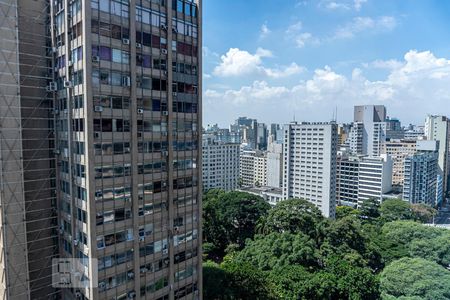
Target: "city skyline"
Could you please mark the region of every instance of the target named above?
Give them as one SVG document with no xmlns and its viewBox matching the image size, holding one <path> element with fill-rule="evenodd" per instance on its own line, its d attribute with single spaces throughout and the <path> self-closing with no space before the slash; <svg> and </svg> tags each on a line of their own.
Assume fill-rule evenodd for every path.
<svg viewBox="0 0 450 300">
<path fill-rule="evenodd" d="M 294 119 L 301 121 L 331 121 L 337 107 L 337 122 L 350 122 L 352 118 L 349 112 L 354 105 L 374 104 L 390 106 L 390 116 L 400 118 L 404 124 L 423 124 L 426 113 L 449 115 L 450 109 L 445 110 L 445 104 L 448 100 L 450 73 L 449 41 L 440 38 L 448 33 L 448 22 L 442 12 L 447 11 L 449 4 L 441 1 L 414 1 L 402 2 L 365 0 L 361 1 L 341 0 L 337 1 L 285 1 L 281 4 L 275 1 L 268 1 L 261 5 L 254 1 L 209 2 L 205 4 L 205 22 L 211 25 L 205 29 L 203 53 L 204 57 L 204 125 L 217 123 L 222 126 L 228 124 L 240 115 L 254 118 L 266 123 L 288 123 Z"/>
</svg>

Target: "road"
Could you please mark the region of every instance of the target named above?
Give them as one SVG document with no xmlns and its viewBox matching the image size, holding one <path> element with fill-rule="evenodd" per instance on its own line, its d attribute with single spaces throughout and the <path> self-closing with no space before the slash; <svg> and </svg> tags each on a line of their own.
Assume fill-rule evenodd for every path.
<svg viewBox="0 0 450 300">
<path fill-rule="evenodd" d="M 450 201 L 446 201 L 446 204 L 439 210 L 438 214 L 435 218 L 435 224 L 450 224 L 450 205 L 449 203 Z"/>
</svg>

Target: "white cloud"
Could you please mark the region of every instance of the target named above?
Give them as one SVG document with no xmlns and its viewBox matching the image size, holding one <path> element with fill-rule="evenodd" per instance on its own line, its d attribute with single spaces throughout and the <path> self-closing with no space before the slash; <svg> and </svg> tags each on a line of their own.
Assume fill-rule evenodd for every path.
<svg viewBox="0 0 450 300">
<path fill-rule="evenodd" d="M 396 18 L 389 16 L 383 16 L 378 18 L 374 19 L 370 17 L 355 17 L 352 21 L 337 29 L 334 34 L 333 39 L 345 39 L 352 38 L 356 35 L 362 32 L 365 32 L 369 30 L 378 31 L 388 31 L 392 30 L 396 27 L 397 23 Z"/>
<path fill-rule="evenodd" d="M 286 38 L 294 41 L 297 48 L 302 48 L 304 47 L 308 44 L 318 45 L 320 42 L 320 40 L 312 35 L 310 32 L 304 32 L 302 31 L 303 25 L 301 21 L 291 24 L 287 29 L 285 33 L 286 33 Z"/>
<path fill-rule="evenodd" d="M 221 56 L 221 63 L 214 69 L 213 74 L 222 77 L 228 77 L 250 75 L 256 75 L 265 76 L 273 78 L 278 78 L 285 77 L 300 73 L 303 69 L 303 68 L 294 63 L 288 66 L 273 68 L 268 68 L 263 66 L 262 58 L 272 57 L 273 55 L 271 51 L 263 48 L 258 48 L 255 54 L 252 54 L 247 51 L 236 48 L 230 48 L 226 54 Z"/>
<path fill-rule="evenodd" d="M 351 121 L 352 105 L 361 104 L 378 103 L 386 105 L 391 115 L 395 115 L 405 122 L 421 120 L 429 113 L 450 114 L 450 60 L 445 58 L 438 58 L 429 51 L 419 52 L 413 49 L 405 54 L 402 61 L 390 60 L 384 61 L 378 60 L 367 65 L 375 67 L 384 67 L 389 69 L 389 74 L 382 80 L 370 80 L 365 77 L 362 70 L 355 68 L 350 77 L 337 73 L 329 67 L 315 70 L 311 78 L 289 87 L 285 86 L 273 86 L 265 81 L 256 81 L 251 85 L 242 87 L 236 90 L 230 89 L 223 92 L 211 92 L 205 93 L 206 103 L 214 102 L 214 108 L 220 110 L 228 109 L 231 114 L 252 114 L 267 122 L 287 122 L 295 110 L 301 120 L 311 120 L 322 121 L 331 119 L 332 108 L 338 106 L 342 122 L 344 114 L 345 121 Z"/>
<path fill-rule="evenodd" d="M 259 34 L 260 39 L 263 39 L 268 36 L 271 32 L 272 31 L 268 28 L 267 23 L 265 23 L 261 25 L 260 32 L 260 36 Z"/>
<path fill-rule="evenodd" d="M 402 66 L 402 62 L 399 61 L 394 59 L 389 59 L 391 60 L 376 60 L 370 63 L 363 64 L 365 65 L 363 66 L 367 68 L 384 69 L 388 69 L 390 70 L 398 68 L 401 66 Z"/>
<path fill-rule="evenodd" d="M 363 4 L 367 2 L 367 0 L 323 0 L 319 2 L 318 6 L 325 9 L 334 11 L 335 10 L 351 10 L 360 11 L 362 7 Z"/>
</svg>

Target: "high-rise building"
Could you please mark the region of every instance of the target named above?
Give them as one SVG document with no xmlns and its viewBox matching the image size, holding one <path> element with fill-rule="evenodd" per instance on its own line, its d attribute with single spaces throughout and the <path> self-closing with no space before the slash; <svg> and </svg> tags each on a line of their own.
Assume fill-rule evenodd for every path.
<svg viewBox="0 0 450 300">
<path fill-rule="evenodd" d="M 403 200 L 407 201 L 414 204 L 419 203 L 427 204 L 433 206 L 438 205 L 442 198 L 442 179 L 438 172 L 438 153 L 439 143 L 435 141 L 421 141 L 418 145 L 417 153 L 416 153 L 405 158 L 404 169 L 405 167 L 404 173 Z"/>
<path fill-rule="evenodd" d="M 382 201 L 382 195 L 391 191 L 392 189 L 392 159 L 387 155 L 383 154 L 378 157 L 363 157 L 360 162 L 359 166 L 358 181 L 358 206 L 365 200 L 373 198 Z"/>
<path fill-rule="evenodd" d="M 386 140 L 397 139 L 403 139 L 405 135 L 405 133 L 401 125 L 401 123 L 399 119 L 386 117 Z"/>
<path fill-rule="evenodd" d="M 266 186 L 272 187 L 281 188 L 282 184 L 282 163 L 283 159 L 282 155 L 283 145 L 272 141 L 272 137 L 270 137 L 269 140 L 268 150 L 266 152 L 266 173 L 267 179 Z"/>
<path fill-rule="evenodd" d="M 372 156 L 380 156 L 382 145 L 386 139 L 386 108 L 382 105 L 366 105 L 362 106 L 354 106 L 354 123 L 362 123 L 362 132 L 358 130 L 357 134 L 363 134 L 357 137 L 357 143 L 362 142 L 362 147 L 361 152 L 355 152 L 355 154 L 360 154 Z"/>
<path fill-rule="evenodd" d="M 402 186 L 404 179 L 404 166 L 405 158 L 412 155 L 416 152 L 416 145 L 417 141 L 413 140 L 392 140 L 384 142 L 382 153 L 387 154 L 392 158 L 393 164 L 392 180 L 392 184 L 396 186 Z"/>
<path fill-rule="evenodd" d="M 239 167 L 240 171 L 240 185 L 244 187 L 261 186 L 267 185 L 267 159 L 265 151 L 255 150 L 243 150 L 240 154 L 240 162 Z"/>
<path fill-rule="evenodd" d="M 201 298 L 201 233 L 200 228 L 201 206 L 201 143 L 199 136 L 201 116 L 201 1 L 168 1 L 154 0 L 141 2 L 109 0 L 75 1 L 21 1 L 0 0 L 1 66 L 8 74 L 2 73 L 0 93 L 2 169 L 1 214 L 2 218 L 1 261 L 6 275 L 2 277 L 2 299 L 51 299 L 55 296 L 64 299 L 164 299 Z M 85 285 L 81 287 L 57 289 L 52 288 L 52 261 L 55 257 L 79 259 L 74 267 Z"/>
<path fill-rule="evenodd" d="M 0 279 L 0 299 L 10 300 L 33 299 L 60 299 L 60 291 L 52 287 L 52 259 L 58 257 L 58 220 L 56 186 L 56 172 L 54 120 L 53 110 L 54 102 L 53 93 L 46 90 L 47 82 L 53 79 L 52 51 L 50 31 L 50 2 L 42 0 L 30 1 L 0 0 L 0 162 L 0 233 L 0 265 L 2 272 Z"/>
<path fill-rule="evenodd" d="M 294 198 L 300 198 L 305 199 L 318 207 L 324 216 L 329 217 L 335 217 L 336 195 L 336 160 L 338 139 L 337 132 L 337 124 L 333 123 L 299 123 L 294 122 L 285 126 L 284 143 L 283 199 Z"/>
<path fill-rule="evenodd" d="M 337 162 L 337 182 L 336 186 L 337 200 L 338 204 L 355 207 L 359 205 L 365 200 L 373 198 L 381 202 L 384 194 L 392 191 L 392 159 L 387 155 L 382 155 L 378 157 L 358 156 L 350 155 L 344 151 L 339 151 Z"/>
<path fill-rule="evenodd" d="M 447 117 L 443 116 L 438 116 L 430 115 L 426 117 L 425 126 L 425 135 L 428 140 L 434 140 L 439 142 L 438 161 L 439 167 L 438 174 L 442 177 L 443 183 L 443 192 L 442 190 L 443 197 L 450 189 L 450 182 L 449 178 L 450 174 L 450 121 Z"/>
<path fill-rule="evenodd" d="M 240 144 L 234 143 L 228 143 L 216 140 L 214 135 L 203 134 L 202 143 L 202 163 L 203 189 L 206 190 L 217 188 L 229 191 L 237 189 L 239 180 L 239 166 Z"/>
</svg>

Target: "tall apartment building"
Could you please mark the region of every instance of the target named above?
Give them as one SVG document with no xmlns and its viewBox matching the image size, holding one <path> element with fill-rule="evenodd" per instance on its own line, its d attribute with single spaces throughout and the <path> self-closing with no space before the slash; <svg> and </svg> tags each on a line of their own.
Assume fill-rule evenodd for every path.
<svg viewBox="0 0 450 300">
<path fill-rule="evenodd" d="M 216 188 L 222 189 L 226 191 L 234 190 L 238 188 L 239 176 L 239 166 L 240 144 L 223 142 L 216 140 L 214 136 L 213 136 L 204 133 L 202 141 L 202 165 L 203 189 L 206 190 Z"/>
<path fill-rule="evenodd" d="M 442 178 L 438 171 L 438 153 L 439 143 L 435 141 L 421 141 L 418 145 L 418 152 L 405 158 L 404 169 L 405 176 L 403 190 L 403 200 L 407 201 L 414 204 L 419 203 L 427 204 L 433 206 L 438 205 L 442 198 Z"/>
<path fill-rule="evenodd" d="M 405 158 L 416 153 L 416 145 L 417 141 L 413 140 L 401 140 L 392 140 L 384 142 L 382 153 L 387 154 L 392 158 L 393 163 L 392 180 L 392 184 L 396 186 L 402 186 L 404 181 L 404 166 Z"/>
<path fill-rule="evenodd" d="M 372 156 L 380 156 L 382 145 L 386 138 L 387 123 L 386 122 L 386 108 L 382 105 L 363 105 L 363 106 L 354 106 L 354 122 L 359 130 L 352 134 L 357 134 L 356 142 L 358 146 L 351 147 L 359 151 L 359 143 L 361 143 L 361 152 L 355 152 L 355 154 L 360 154 Z M 362 123 L 362 129 L 360 127 Z"/>
<path fill-rule="evenodd" d="M 239 166 L 240 180 L 240 185 L 244 187 L 259 186 L 263 186 L 267 185 L 267 160 L 266 153 L 262 151 L 258 150 L 243 150 L 240 154 L 240 162 Z"/>
<path fill-rule="evenodd" d="M 359 166 L 358 181 L 358 206 L 365 200 L 373 198 L 378 199 L 381 203 L 382 199 L 382 195 L 392 190 L 392 165 L 393 167 L 392 159 L 387 155 L 384 154 L 378 157 L 363 157 L 360 162 Z"/>
<path fill-rule="evenodd" d="M 283 198 L 302 198 L 307 200 L 318 207 L 324 216 L 329 217 L 335 217 L 336 195 L 336 160 L 338 140 L 337 131 L 337 124 L 333 123 L 299 123 L 294 122 L 285 126 L 284 145 Z"/>
<path fill-rule="evenodd" d="M 53 78 L 51 38 L 49 31 L 50 27 L 49 2 L 42 0 L 32 1 L 0 0 L 0 161 L 0 267 L 2 271 L 0 278 L 0 299 L 12 300 L 31 299 L 59 299 L 59 290 L 52 287 L 52 259 L 58 257 L 58 221 L 56 185 L 55 135 L 53 125 L 53 94 L 46 91 L 47 82 Z"/>
<path fill-rule="evenodd" d="M 449 178 L 450 174 L 450 121 L 447 117 L 443 116 L 439 116 L 429 115 L 425 122 L 425 135 L 428 140 L 432 140 L 439 141 L 439 147 L 438 158 L 439 168 L 438 172 L 441 176 L 443 180 L 443 189 L 442 194 L 445 195 L 450 189 L 450 182 Z"/>
<path fill-rule="evenodd" d="M 0 289 L 3 299 L 133 299 L 162 299 L 201 298 L 201 167 L 199 128 L 201 116 L 201 1 L 169 1 L 155 0 L 138 2 L 123 0 L 61 1 L 21 1 L 1 0 L 1 50 L 4 55 L 0 62 L 7 75 L 1 79 L 2 147 L 2 209 L 2 263 L 5 271 Z M 79 259 L 74 266 L 86 285 L 78 288 L 52 289 L 52 259 L 58 257 Z"/>
</svg>

